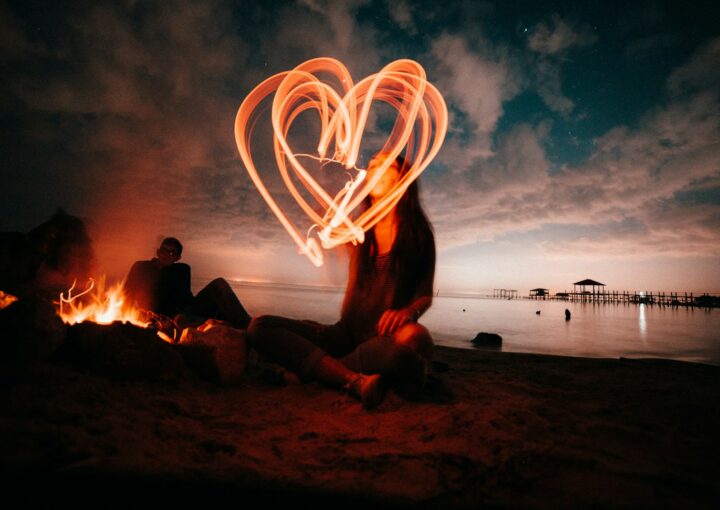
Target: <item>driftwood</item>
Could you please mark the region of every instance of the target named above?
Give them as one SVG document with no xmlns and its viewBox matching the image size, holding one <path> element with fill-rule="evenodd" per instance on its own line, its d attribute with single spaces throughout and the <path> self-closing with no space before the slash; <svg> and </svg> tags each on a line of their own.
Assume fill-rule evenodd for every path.
<svg viewBox="0 0 720 510">
<path fill-rule="evenodd" d="M 116 323 L 107 325 L 85 322 L 68 327 L 68 332 L 66 340 L 62 347 L 58 350 L 56 358 L 77 368 L 110 378 L 125 380 L 173 380 L 181 376 L 184 369 L 182 358 L 169 344 L 160 339 L 153 330 L 145 329 L 130 324 Z"/>
</svg>

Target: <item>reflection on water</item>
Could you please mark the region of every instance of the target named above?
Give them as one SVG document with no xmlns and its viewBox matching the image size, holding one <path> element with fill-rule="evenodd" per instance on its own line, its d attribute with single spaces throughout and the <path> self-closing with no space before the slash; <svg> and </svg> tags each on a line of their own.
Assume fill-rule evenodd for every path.
<svg viewBox="0 0 720 510">
<path fill-rule="evenodd" d="M 632 358 L 657 357 L 709 363 L 720 365 L 720 309 L 669 308 L 652 305 L 632 305 L 520 300 L 503 300 L 440 296 L 434 299 L 432 307 L 420 321 L 429 328 L 438 344 L 473 349 L 470 341 L 480 331 L 499 333 L 503 338 L 503 352 L 525 352 L 592 357 Z M 342 298 L 342 289 L 320 289 L 242 284 L 232 284 L 238 295 L 252 315 L 274 314 L 332 323 L 338 319 Z M 196 292 L 205 283 L 199 280 L 192 283 Z M 565 321 L 565 308 L 571 311 L 571 320 Z"/>
<path fill-rule="evenodd" d="M 647 323 L 645 313 L 645 304 L 638 304 L 638 321 L 639 331 L 642 338 L 645 338 L 647 329 Z"/>
</svg>

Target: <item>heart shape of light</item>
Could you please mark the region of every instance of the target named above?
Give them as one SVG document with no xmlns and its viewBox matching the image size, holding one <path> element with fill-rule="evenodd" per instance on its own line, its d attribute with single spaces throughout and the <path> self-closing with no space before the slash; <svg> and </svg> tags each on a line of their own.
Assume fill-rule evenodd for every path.
<svg viewBox="0 0 720 510">
<path fill-rule="evenodd" d="M 354 84 L 346 67 L 335 58 L 317 58 L 304 62 L 291 70 L 271 76 L 252 90 L 239 107 L 235 122 L 235 138 L 242 161 L 256 187 L 280 222 L 303 253 L 318 267 L 324 262 L 321 247 L 327 249 L 348 242 L 362 242 L 366 233 L 396 205 L 407 188 L 426 169 L 441 147 L 447 130 L 448 118 L 447 107 L 439 91 L 427 81 L 424 69 L 415 61 L 404 59 L 391 62 L 380 71 Z M 284 183 L 296 201 L 309 218 L 312 225 L 304 236 L 287 217 L 264 185 L 250 152 L 252 128 L 259 112 L 258 106 L 273 92 L 272 109 L 273 142 L 276 164 Z M 316 160 L 337 162 L 355 173 L 337 193 L 331 195 L 317 182 L 298 159 L 287 141 L 287 134 L 294 120 L 306 110 L 315 110 L 320 118 L 320 129 Z M 398 112 L 391 133 L 380 152 L 387 156 L 372 178 L 366 180 L 366 171 L 355 167 L 371 106 L 374 101 L 385 102 Z M 386 194 L 352 220 L 351 213 L 358 207 L 400 153 L 410 163 L 410 169 Z M 312 195 L 323 214 L 318 213 L 301 195 L 292 176 Z M 320 80 L 318 72 L 332 79 Z"/>
</svg>

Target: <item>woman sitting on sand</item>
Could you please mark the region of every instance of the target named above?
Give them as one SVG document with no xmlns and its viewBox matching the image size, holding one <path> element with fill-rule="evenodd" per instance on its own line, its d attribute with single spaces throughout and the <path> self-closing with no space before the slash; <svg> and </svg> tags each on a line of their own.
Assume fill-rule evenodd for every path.
<svg viewBox="0 0 720 510">
<path fill-rule="evenodd" d="M 281 365 L 304 380 L 317 380 L 332 386 L 346 388 L 368 408 L 378 405 L 384 394 L 383 377 L 422 382 L 433 351 L 433 342 L 428 330 L 416 321 L 431 306 L 435 263 L 435 245 L 431 226 L 420 204 L 417 179 L 408 188 L 394 209 L 367 232 L 363 243 L 351 248 L 349 276 L 339 323 L 328 325 L 273 316 L 263 316 L 253 319 L 248 330 L 248 341 L 258 352 Z M 401 157 L 397 157 L 365 200 L 366 207 L 385 196 L 410 168 Z M 380 153 L 371 160 L 368 169 L 368 180 L 378 170 L 386 155 Z"/>
</svg>

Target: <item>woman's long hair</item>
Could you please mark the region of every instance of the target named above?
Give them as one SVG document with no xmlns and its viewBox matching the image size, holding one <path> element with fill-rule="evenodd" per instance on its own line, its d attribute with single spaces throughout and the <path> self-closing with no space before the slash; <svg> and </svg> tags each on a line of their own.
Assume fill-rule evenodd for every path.
<svg viewBox="0 0 720 510">
<path fill-rule="evenodd" d="M 417 179 L 412 182 L 396 205 L 397 231 L 390 253 L 390 270 L 395 279 L 395 290 L 393 298 L 393 308 L 400 308 L 408 305 L 417 291 L 418 283 L 428 277 L 432 283 L 435 265 L 435 247 L 432 227 L 421 205 L 419 194 L 419 184 Z M 355 283 L 361 286 L 372 277 L 375 270 L 375 261 L 378 249 L 374 229 L 370 229 L 365 236 L 365 240 L 359 247 L 358 259 L 355 270 Z M 409 170 L 410 166 L 401 155 L 396 159 L 401 179 Z M 372 204 L 369 195 L 364 202 L 366 210 Z"/>
</svg>

